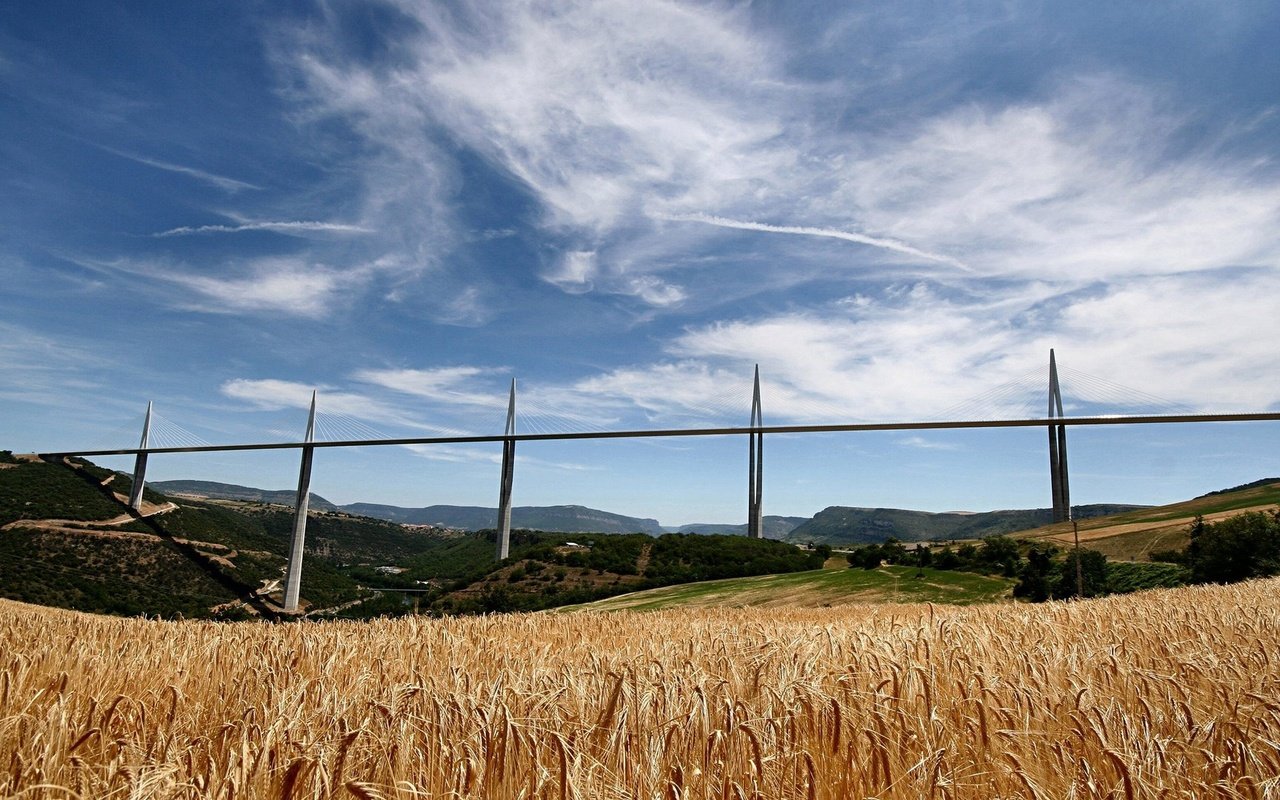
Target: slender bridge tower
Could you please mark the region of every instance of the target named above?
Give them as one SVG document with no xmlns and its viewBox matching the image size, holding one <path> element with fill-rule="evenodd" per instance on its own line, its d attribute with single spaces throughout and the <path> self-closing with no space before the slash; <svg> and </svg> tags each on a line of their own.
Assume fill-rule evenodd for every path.
<svg viewBox="0 0 1280 800">
<path fill-rule="evenodd" d="M 751 414 L 749 441 L 748 509 L 747 535 L 752 538 L 763 538 L 762 509 L 763 477 L 763 433 L 760 429 L 763 425 L 762 415 L 759 366 L 756 364 Z"/>
<path fill-rule="evenodd" d="M 303 446 L 302 452 L 299 481 L 295 507 L 295 518 L 286 573 L 284 593 L 284 610 L 288 613 L 296 613 L 298 609 L 310 490 L 309 492 L 314 446 Z M 304 441 L 311 444 L 314 440 L 316 413 L 316 392 L 313 391 L 306 433 Z"/>
<path fill-rule="evenodd" d="M 1066 426 L 1061 424 L 1049 424 L 1048 429 L 1050 471 L 1052 500 L 1052 519 L 1055 523 L 1069 521 L 1071 517 L 1067 456 Z M 1048 419 L 1061 419 L 1064 415 L 1063 406 L 1054 351 L 1050 349 Z"/>
<path fill-rule="evenodd" d="M 129 507 L 136 512 L 140 512 L 142 503 L 148 454 L 145 452 L 149 445 L 152 420 L 152 402 L 148 401 L 142 434 L 139 446 L 140 449 L 136 456 L 129 502 Z"/>
<path fill-rule="evenodd" d="M 514 378 L 511 383 L 508 411 L 504 435 L 497 526 L 496 559 L 500 561 L 508 557 L 510 544 L 512 490 L 515 453 L 515 422 L 516 382 Z"/>
</svg>

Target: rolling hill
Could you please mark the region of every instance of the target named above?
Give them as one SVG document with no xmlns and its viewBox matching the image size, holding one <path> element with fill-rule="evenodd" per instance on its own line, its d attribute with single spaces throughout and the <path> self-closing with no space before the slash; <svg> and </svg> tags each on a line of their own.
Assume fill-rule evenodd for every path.
<svg viewBox="0 0 1280 800">
<path fill-rule="evenodd" d="M 789 533 L 797 527 L 809 521 L 807 517 L 772 516 L 767 515 L 762 518 L 764 537 L 772 539 L 785 539 Z M 680 533 L 746 535 L 747 530 L 747 524 L 715 523 L 696 523 L 678 526 L 674 531 Z"/>
<path fill-rule="evenodd" d="M 899 602 L 903 603 L 926 602 L 961 605 L 994 601 L 1009 597 L 1014 581 L 1004 578 L 967 573 L 899 566 L 885 566 L 875 570 L 849 569 L 836 558 L 833 568 L 798 572 L 696 582 L 635 592 L 562 609 L 566 611 L 648 611 L 682 607 L 700 608 L 719 607 L 790 607 L 811 608 L 866 603 Z"/>
<path fill-rule="evenodd" d="M 1082 545 L 1102 553 L 1112 560 L 1146 560 L 1152 552 L 1183 549 L 1189 542 L 1188 528 L 1198 515 L 1208 522 L 1215 522 L 1240 513 L 1251 511 L 1269 512 L 1280 508 L 1280 478 L 1269 478 L 1229 489 L 1213 492 L 1190 500 L 1163 506 L 1142 508 L 1105 517 L 1078 520 L 1079 535 Z M 1047 540 L 1062 545 L 1070 545 L 1075 538 L 1071 523 L 1059 523 L 1019 532 L 1018 538 Z"/>
<path fill-rule="evenodd" d="M 664 532 L 657 520 L 630 517 L 576 505 L 554 506 L 517 506 L 512 508 L 512 527 L 555 532 L 644 533 L 654 535 Z M 420 508 L 411 508 L 365 503 L 355 503 L 339 507 L 345 512 L 407 524 L 425 524 L 467 530 L 478 530 L 495 528 L 497 519 L 497 509 L 471 506 L 437 505 Z"/>
<path fill-rule="evenodd" d="M 148 486 L 140 514 L 127 507 L 130 478 L 79 459 L 43 460 L 0 452 L 0 596 L 47 605 L 125 615 L 223 617 L 250 614 L 279 617 L 282 574 L 295 517 L 292 508 L 272 503 L 273 493 L 235 485 L 181 482 L 182 495 L 169 497 Z M 702 579 L 812 569 L 815 556 L 783 542 L 718 535 L 513 531 L 510 560 L 494 562 L 494 532 L 446 530 L 354 515 L 341 510 L 314 510 L 309 514 L 301 605 L 310 612 L 368 616 L 406 611 L 405 597 L 424 610 L 462 612 L 533 609 L 599 598 L 631 589 Z M 617 516 L 570 506 L 550 508 L 551 519 L 576 518 L 579 529 L 618 526 Z M 218 495 L 218 499 L 196 498 L 198 492 Z"/>
<path fill-rule="evenodd" d="M 141 515 L 125 507 L 131 479 L 81 460 L 47 461 L 0 452 L 0 596 L 99 612 L 195 617 L 244 613 L 275 614 L 293 510 L 270 502 L 273 493 L 227 484 L 179 483 L 186 496 L 167 497 L 148 486 Z M 619 516 L 575 506 L 551 507 L 552 520 L 571 517 L 594 532 L 513 531 L 511 559 L 499 565 L 493 561 L 494 532 L 447 530 L 355 515 L 343 510 L 315 510 L 310 517 L 303 588 L 304 607 L 356 616 L 401 611 L 400 597 L 412 597 L 434 611 L 485 611 L 541 608 L 591 600 L 635 590 L 696 581 L 812 569 L 811 557 L 786 543 L 713 533 L 714 526 L 693 526 L 700 534 L 609 533 L 599 530 Z M 1185 547 L 1189 523 L 1198 515 L 1211 522 L 1239 512 L 1280 508 L 1280 482 L 1268 479 L 1164 507 L 1124 507 L 1122 513 L 1079 521 L 1083 543 L 1117 561 L 1146 560 L 1152 551 Z M 790 531 L 792 540 L 848 542 L 850 529 L 875 543 L 889 536 L 970 539 L 1011 531 L 1019 539 L 1071 544 L 1072 527 L 1059 524 L 1018 531 L 1045 511 L 950 514 L 834 507 Z M 876 577 L 842 569 L 842 577 L 789 575 L 736 586 L 745 594 L 733 603 L 767 603 L 769 595 L 824 604 L 836 597 L 887 598 L 873 585 L 858 587 L 849 581 L 875 582 Z M 697 588 L 667 594 L 687 599 L 708 594 Z M 200 491 L 223 495 L 220 499 L 193 499 Z M 440 522 L 451 517 L 430 514 L 416 518 Z M 786 526 L 796 518 L 771 518 Z M 946 603 L 944 596 L 921 598 Z M 1094 506 L 1095 514 L 1114 507 Z"/>
<path fill-rule="evenodd" d="M 496 527 L 497 508 L 450 505 L 437 505 L 415 508 L 370 503 L 334 504 L 312 492 L 309 506 L 312 510 L 339 512 L 406 524 L 476 531 Z M 630 517 L 575 505 L 554 506 L 518 506 L 512 509 L 512 527 L 557 532 L 642 533 L 657 535 L 664 531 L 657 520 Z M 294 490 L 268 490 L 209 481 L 174 480 L 152 482 L 150 487 L 162 493 L 193 497 L 266 503 L 293 506 L 297 497 Z"/>
<path fill-rule="evenodd" d="M 159 492 L 170 496 L 242 501 L 291 506 L 296 503 L 296 490 L 266 490 L 250 487 L 209 481 L 191 480 L 152 481 L 148 486 Z M 337 506 L 319 495 L 310 493 L 309 508 L 321 511 L 339 511 Z"/>
<path fill-rule="evenodd" d="M 935 513 L 897 509 L 832 506 L 820 512 L 807 522 L 796 527 L 786 535 L 785 540 L 798 543 L 829 544 L 835 546 L 853 546 L 882 542 L 891 537 L 903 542 L 914 542 L 962 539 L 978 539 L 989 536 L 1012 534 L 1046 525 L 1051 521 L 1051 509 L 1005 510 L 972 513 L 964 512 Z M 1145 506 L 1106 504 L 1073 507 L 1078 515 L 1090 518 L 1141 510 Z"/>
</svg>

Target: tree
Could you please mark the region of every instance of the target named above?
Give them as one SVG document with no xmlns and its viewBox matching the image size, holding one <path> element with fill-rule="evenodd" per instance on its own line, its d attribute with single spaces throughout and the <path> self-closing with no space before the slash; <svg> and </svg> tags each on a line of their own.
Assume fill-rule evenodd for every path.
<svg viewBox="0 0 1280 800">
<path fill-rule="evenodd" d="M 884 558 L 881 546 L 873 544 L 853 549 L 846 555 L 851 567 L 869 569 L 875 569 L 879 567 Z"/>
<path fill-rule="evenodd" d="M 922 568 L 931 566 L 933 561 L 932 552 L 928 545 L 920 544 L 915 550 L 915 557 L 916 565 Z"/>
<path fill-rule="evenodd" d="M 889 537 L 880 547 L 884 559 L 891 564 L 903 564 L 907 559 L 907 551 L 905 547 L 897 538 Z"/>
<path fill-rule="evenodd" d="M 945 546 L 933 559 L 933 566 L 942 570 L 952 570 L 957 569 L 960 565 L 960 560 L 950 546 Z"/>
<path fill-rule="evenodd" d="M 1058 578 L 1053 587 L 1052 596 L 1057 599 L 1077 597 L 1077 574 L 1076 563 L 1078 554 L 1083 592 L 1083 597 L 1097 597 L 1107 593 L 1107 565 L 1105 556 L 1099 552 L 1087 549 L 1082 549 L 1078 551 L 1073 549 L 1067 555 Z"/>
<path fill-rule="evenodd" d="M 1007 576 L 1011 577 L 1017 574 L 1021 561 L 1017 544 L 1013 539 L 1003 536 L 991 536 L 983 539 L 983 545 L 978 554 L 979 558 L 991 568 L 1000 571 Z"/>
<path fill-rule="evenodd" d="M 1210 582 L 1227 583 L 1280 573 L 1280 511 L 1270 514 L 1247 512 L 1207 525 L 1198 517 L 1191 529 L 1192 540 L 1186 552 L 1186 563 L 1190 570 L 1192 581 L 1200 583 Z"/>
<path fill-rule="evenodd" d="M 1026 564 L 1022 567 L 1018 581 L 1013 591 L 1014 596 L 1034 602 L 1042 602 L 1049 599 L 1052 588 L 1054 569 L 1053 557 L 1054 549 L 1050 547 L 1034 547 L 1028 552 Z"/>
</svg>

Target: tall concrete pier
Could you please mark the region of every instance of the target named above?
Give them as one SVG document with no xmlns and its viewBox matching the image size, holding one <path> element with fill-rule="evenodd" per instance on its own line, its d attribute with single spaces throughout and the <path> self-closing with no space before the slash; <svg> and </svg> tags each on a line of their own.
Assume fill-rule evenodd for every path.
<svg viewBox="0 0 1280 800">
<path fill-rule="evenodd" d="M 152 402 L 148 401 L 142 434 L 139 446 L 140 451 L 136 455 L 129 501 L 129 506 L 135 511 L 140 511 L 142 503 L 148 454 L 144 450 L 148 449 L 152 419 Z"/>
<path fill-rule="evenodd" d="M 496 559 L 500 561 L 508 557 L 509 553 L 511 521 L 513 476 L 515 453 L 515 421 L 516 383 L 514 378 L 511 383 L 508 411 L 504 435 L 497 526 Z"/>
<path fill-rule="evenodd" d="M 1049 424 L 1048 429 L 1050 469 L 1052 500 L 1052 518 L 1054 522 L 1064 522 L 1071 519 L 1070 497 L 1067 460 L 1066 426 L 1061 424 Z M 1048 419 L 1060 419 L 1065 416 L 1063 406 L 1054 351 L 1050 349 Z"/>
<path fill-rule="evenodd" d="M 298 609 L 309 500 L 309 490 L 314 450 L 313 446 L 303 446 L 302 452 L 299 481 L 295 507 L 295 518 L 286 572 L 284 595 L 284 610 L 289 613 L 296 613 Z M 307 427 L 304 442 L 309 444 L 314 441 L 317 394 L 313 390 Z"/>
<path fill-rule="evenodd" d="M 763 475 L 763 432 L 759 429 L 763 426 L 761 398 L 759 365 L 755 369 L 749 440 L 749 470 L 747 535 L 752 538 L 763 538 L 762 507 Z"/>
</svg>

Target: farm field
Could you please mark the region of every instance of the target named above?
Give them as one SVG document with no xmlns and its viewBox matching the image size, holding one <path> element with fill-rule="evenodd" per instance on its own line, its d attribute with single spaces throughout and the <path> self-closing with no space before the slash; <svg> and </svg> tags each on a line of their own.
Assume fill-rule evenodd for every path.
<svg viewBox="0 0 1280 800">
<path fill-rule="evenodd" d="M 968 573 L 901 566 L 884 566 L 874 570 L 850 569 L 843 558 L 836 558 L 837 568 L 683 584 L 627 594 L 568 608 L 575 610 L 607 611 L 618 610 L 654 610 L 677 607 L 751 606 L 756 607 L 818 607 L 879 602 L 969 604 L 1009 598 L 1014 580 Z"/>
<path fill-rule="evenodd" d="M 1163 550 L 1181 550 L 1189 543 L 1188 529 L 1196 517 L 1201 516 L 1205 522 L 1216 522 L 1244 512 L 1272 512 L 1280 508 L 1280 483 L 1267 483 L 1208 495 L 1183 502 L 1079 521 L 1080 540 L 1083 546 L 1101 552 L 1111 560 L 1146 560 L 1152 552 Z M 1070 523 L 1060 523 L 1018 533 L 1016 538 L 1048 540 L 1066 548 L 1072 546 L 1074 534 Z"/>
<path fill-rule="evenodd" d="M 1224 586 L 1183 588 L 1071 603 L 956 606 L 891 604 L 821 608 L 680 609 L 645 613 L 554 613 L 276 625 L 111 618 L 0 601 L 0 796 L 31 798 L 102 797 L 254 797 L 717 798 L 1268 797 L 1280 791 L 1280 662 L 1273 654 L 1280 627 L 1280 580 Z"/>
</svg>

